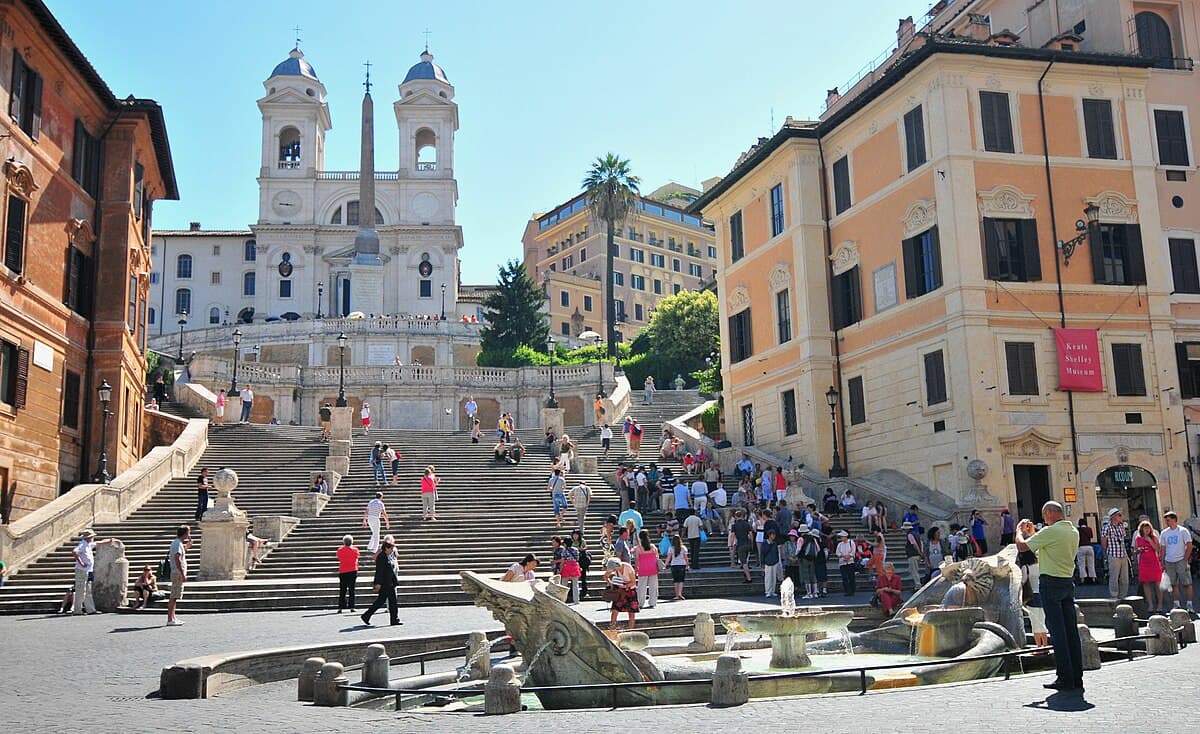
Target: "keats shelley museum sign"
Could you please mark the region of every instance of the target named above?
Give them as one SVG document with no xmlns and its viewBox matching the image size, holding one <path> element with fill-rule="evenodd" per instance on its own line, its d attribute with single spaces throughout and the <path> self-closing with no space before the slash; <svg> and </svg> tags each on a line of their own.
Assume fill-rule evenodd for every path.
<svg viewBox="0 0 1200 734">
<path fill-rule="evenodd" d="M 1097 330 L 1091 329 L 1078 329 L 1056 328 L 1054 332 L 1059 368 L 1059 389 L 1065 391 L 1100 392 L 1104 390 L 1100 361 L 1100 355 Z"/>
</svg>

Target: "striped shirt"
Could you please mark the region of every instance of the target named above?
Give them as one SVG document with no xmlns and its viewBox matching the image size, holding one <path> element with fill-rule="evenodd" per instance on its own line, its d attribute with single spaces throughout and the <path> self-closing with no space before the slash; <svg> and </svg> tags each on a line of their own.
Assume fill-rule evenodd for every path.
<svg viewBox="0 0 1200 734">
<path fill-rule="evenodd" d="M 1101 529 L 1101 536 L 1106 542 L 1106 553 L 1109 557 L 1120 558 L 1128 557 L 1128 553 L 1126 543 L 1126 532 L 1124 526 L 1111 523 L 1105 523 Z"/>
</svg>

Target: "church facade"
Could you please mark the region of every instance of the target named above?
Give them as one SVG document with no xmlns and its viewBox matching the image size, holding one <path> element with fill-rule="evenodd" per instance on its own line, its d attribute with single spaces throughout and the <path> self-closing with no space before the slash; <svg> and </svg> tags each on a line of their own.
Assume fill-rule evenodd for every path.
<svg viewBox="0 0 1200 734">
<path fill-rule="evenodd" d="M 325 141 L 332 124 L 324 84 L 298 47 L 263 81 L 265 95 L 257 101 L 262 117 L 258 220 L 244 230 L 205 231 L 196 223 L 190 230 L 154 232 L 150 327 L 156 336 L 226 324 L 331 316 L 388 314 L 456 319 L 458 315 L 460 227 L 456 224 L 457 184 L 454 175 L 454 137 L 459 124 L 453 86 L 427 49 L 398 86 L 398 96 L 392 104 L 398 133 L 399 161 L 397 171 L 374 171 L 374 104 L 368 87 L 363 103 L 361 163 L 358 170 L 330 170 L 325 163 Z"/>
</svg>

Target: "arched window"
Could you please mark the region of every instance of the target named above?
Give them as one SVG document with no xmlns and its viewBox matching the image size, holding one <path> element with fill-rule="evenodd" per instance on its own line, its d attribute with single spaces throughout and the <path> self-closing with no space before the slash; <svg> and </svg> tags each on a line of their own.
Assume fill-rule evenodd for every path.
<svg viewBox="0 0 1200 734">
<path fill-rule="evenodd" d="M 217 307 L 211 307 L 209 310 L 208 319 L 208 323 L 211 325 L 220 325 L 220 309 Z"/>
<path fill-rule="evenodd" d="M 255 310 L 253 307 L 248 307 L 240 310 L 238 313 L 237 319 L 239 323 L 252 323 Z"/>
<path fill-rule="evenodd" d="M 360 224 L 359 207 L 359 202 L 356 200 L 347 202 L 345 208 L 346 213 L 345 220 L 345 224 L 349 226 L 357 226 Z M 335 211 L 331 219 L 331 224 L 342 224 L 342 207 L 338 207 Z M 384 224 L 384 220 L 379 209 L 375 208 L 375 225 L 379 226 Z"/>
<path fill-rule="evenodd" d="M 1135 20 L 1135 27 L 1139 51 L 1139 55 L 1145 58 L 1154 59 L 1158 68 L 1174 68 L 1174 55 L 1170 27 L 1160 14 L 1148 11 L 1136 13 Z"/>
<path fill-rule="evenodd" d="M 250 239 L 244 243 L 244 253 L 243 258 L 245 262 L 252 262 L 256 261 L 256 240 Z"/>
<path fill-rule="evenodd" d="M 253 272 L 247 272 L 243 274 L 243 283 L 242 290 L 243 296 L 254 296 L 256 289 L 256 274 Z"/>
<path fill-rule="evenodd" d="M 192 279 L 193 257 L 189 254 L 180 254 L 177 258 L 176 279 Z"/>
<path fill-rule="evenodd" d="M 300 133 L 296 128 L 288 126 L 281 130 L 279 137 L 279 153 L 278 168 L 283 169 L 299 169 L 301 164 L 301 152 Z"/>
<path fill-rule="evenodd" d="M 178 315 L 184 315 L 190 313 L 191 309 L 191 291 L 187 288 L 178 288 L 175 293 L 175 313 Z"/>
<path fill-rule="evenodd" d="M 330 223 L 339 225 L 342 224 L 342 207 L 338 206 L 335 210 L 331 218 Z"/>
<path fill-rule="evenodd" d="M 427 128 L 423 128 L 416 133 L 415 144 L 418 171 L 430 171 L 437 170 L 437 159 L 436 136 L 434 132 Z"/>
<path fill-rule="evenodd" d="M 156 308 L 150 307 L 148 310 L 148 324 L 153 325 L 156 323 L 156 314 L 157 316 Z"/>
</svg>

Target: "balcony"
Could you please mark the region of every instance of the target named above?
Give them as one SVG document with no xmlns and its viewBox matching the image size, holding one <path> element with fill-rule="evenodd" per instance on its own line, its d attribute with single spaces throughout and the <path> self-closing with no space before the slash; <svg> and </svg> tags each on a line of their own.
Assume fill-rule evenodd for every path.
<svg viewBox="0 0 1200 734">
<path fill-rule="evenodd" d="M 278 168 L 282 170 L 297 170 L 301 168 L 301 162 L 298 160 L 280 160 L 278 163 Z"/>
<path fill-rule="evenodd" d="M 318 171 L 316 175 L 318 180 L 335 181 L 356 181 L 360 179 L 360 171 Z M 374 179 L 378 181 L 394 181 L 399 179 L 399 174 L 396 172 L 375 172 Z"/>
<path fill-rule="evenodd" d="M 423 171 L 434 171 L 438 170 L 438 164 L 434 161 L 426 162 L 422 162 L 418 161 L 416 165 L 416 170 L 420 172 Z"/>
<path fill-rule="evenodd" d="M 1194 71 L 1194 61 L 1190 58 L 1178 58 L 1162 57 L 1153 59 L 1153 68 L 1160 69 L 1186 71 Z"/>
</svg>

